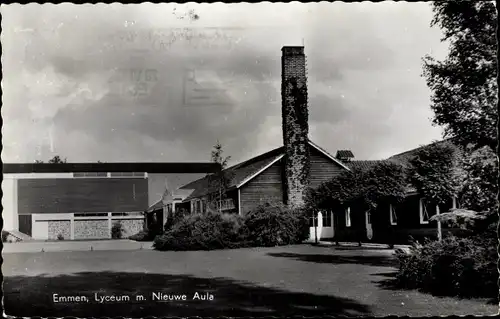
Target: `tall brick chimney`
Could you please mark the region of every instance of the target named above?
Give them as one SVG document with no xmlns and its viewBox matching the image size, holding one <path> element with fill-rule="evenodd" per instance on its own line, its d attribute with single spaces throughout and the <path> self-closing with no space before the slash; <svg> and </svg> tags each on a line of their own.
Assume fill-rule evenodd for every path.
<svg viewBox="0 0 500 319">
<path fill-rule="evenodd" d="M 285 153 L 284 160 L 285 200 L 288 206 L 293 207 L 301 206 L 304 202 L 305 196 L 305 192 L 309 184 L 309 175 L 310 165 L 308 141 L 308 105 L 306 75 L 306 59 L 303 46 L 287 46 L 282 48 L 282 120 L 283 138 Z"/>
</svg>

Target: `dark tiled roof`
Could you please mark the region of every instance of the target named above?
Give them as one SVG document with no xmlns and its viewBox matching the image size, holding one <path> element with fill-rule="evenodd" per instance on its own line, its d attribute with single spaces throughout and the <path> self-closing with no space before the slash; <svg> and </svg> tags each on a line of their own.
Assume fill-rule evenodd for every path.
<svg viewBox="0 0 500 319">
<path fill-rule="evenodd" d="M 338 150 L 336 154 L 336 158 L 354 158 L 354 155 L 351 150 Z"/>
<path fill-rule="evenodd" d="M 278 158 L 283 155 L 284 147 L 280 147 L 241 163 L 228 168 L 224 170 L 231 178 L 229 185 L 229 189 L 234 188 L 246 179 L 255 174 Z M 385 160 L 354 160 L 343 162 L 337 161 L 352 170 L 357 169 L 368 169 L 372 167 L 376 164 L 385 161 L 389 161 L 401 164 L 407 166 L 411 158 L 415 155 L 416 151 L 424 147 L 438 143 L 451 143 L 450 139 L 440 141 L 427 145 L 402 153 L 393 156 Z M 184 201 L 203 196 L 217 190 L 210 186 L 208 174 L 207 176 L 183 186 L 179 189 L 192 190 L 192 192 Z M 309 141 L 311 145 L 321 150 L 327 154 L 330 154 L 311 141 Z M 414 188 L 409 186 L 407 192 L 415 192 Z"/>
<path fill-rule="evenodd" d="M 224 170 L 231 179 L 228 189 L 234 188 L 245 180 L 258 172 L 280 157 L 284 155 L 284 146 L 277 148 L 253 158 Z M 193 189 L 193 192 L 184 201 L 203 196 L 216 191 L 216 189 L 210 187 L 209 177 L 207 176 L 181 187 L 181 189 Z M 336 159 L 330 154 L 328 152 L 309 140 L 309 144 L 313 147 L 318 149 L 322 152 L 326 154 L 341 165 L 348 167 L 346 164 Z"/>
<path fill-rule="evenodd" d="M 463 156 L 463 149 L 454 142 L 454 138 L 449 138 L 440 141 L 436 141 L 432 143 L 418 147 L 414 149 L 401 153 L 394 155 L 387 159 L 388 160 L 402 165 L 407 168 L 411 165 L 410 161 L 416 154 L 419 151 L 434 145 L 446 145 L 451 146 L 455 148 L 454 157 L 455 163 L 458 164 L 460 157 Z M 459 164 L 454 167 L 455 174 L 459 175 L 463 174 L 463 171 Z M 410 192 L 415 192 L 418 190 L 413 186 L 409 185 L 407 191 Z"/>
<path fill-rule="evenodd" d="M 224 171 L 231 180 L 228 187 L 230 189 L 235 187 L 249 177 L 253 175 L 271 163 L 279 157 L 283 155 L 283 147 L 280 147 L 241 163 L 225 169 Z M 217 190 L 210 186 L 210 180 L 208 175 L 201 179 L 200 179 L 181 187 L 181 189 L 193 189 L 193 193 L 184 200 L 188 200 L 206 195 Z"/>
<path fill-rule="evenodd" d="M 457 158 L 462 155 L 462 152 L 460 148 L 454 143 L 453 142 L 453 138 L 449 138 L 444 140 L 434 142 L 426 145 L 423 145 L 414 149 L 401 153 L 391 156 L 388 160 L 399 163 L 405 166 L 408 166 L 410 161 L 412 157 L 416 155 L 417 152 L 421 150 L 429 147 L 433 145 L 447 145 L 451 146 L 456 147 L 456 148 L 458 152 L 455 152 L 455 158 Z"/>
<path fill-rule="evenodd" d="M 368 169 L 377 164 L 383 161 L 379 160 L 352 160 L 354 161 L 349 161 L 345 163 L 351 170 L 359 170 L 359 169 L 363 170 Z"/>
</svg>

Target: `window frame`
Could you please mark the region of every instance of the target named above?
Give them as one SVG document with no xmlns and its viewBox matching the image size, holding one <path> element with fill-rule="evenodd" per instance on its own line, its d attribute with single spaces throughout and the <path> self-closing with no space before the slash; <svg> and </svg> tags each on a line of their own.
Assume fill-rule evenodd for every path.
<svg viewBox="0 0 500 319">
<path fill-rule="evenodd" d="M 425 197 L 421 197 L 419 200 L 419 220 L 421 225 L 425 225 L 430 223 L 429 222 L 430 217 L 428 212 L 427 211 L 427 206 L 425 202 L 426 198 Z M 427 216 L 427 220 L 424 219 L 425 216 L 426 215 Z M 425 215 L 424 214 L 425 211 Z"/>
<path fill-rule="evenodd" d="M 332 212 L 330 211 L 324 211 L 326 212 L 322 212 L 323 225 L 321 226 L 325 227 L 329 227 L 329 228 L 333 227 L 333 221 Z M 329 221 L 329 225 L 327 225 L 326 221 Z"/>
<path fill-rule="evenodd" d="M 390 225 L 395 226 L 398 224 L 397 210 L 395 205 L 391 204 L 389 204 L 390 221 Z"/>
<path fill-rule="evenodd" d="M 351 227 L 352 224 L 351 219 L 351 213 L 350 206 L 344 209 L 345 210 L 344 214 L 345 212 L 345 221 L 346 227 Z"/>
</svg>

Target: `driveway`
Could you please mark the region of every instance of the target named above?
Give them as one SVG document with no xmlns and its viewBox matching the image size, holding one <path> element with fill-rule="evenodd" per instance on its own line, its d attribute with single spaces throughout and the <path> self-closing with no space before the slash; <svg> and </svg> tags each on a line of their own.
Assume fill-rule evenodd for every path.
<svg viewBox="0 0 500 319">
<path fill-rule="evenodd" d="M 498 312 L 499 307 L 484 300 L 461 300 L 454 298 L 440 298 L 414 291 L 396 290 L 389 284 L 396 271 L 392 250 L 385 249 L 349 247 L 314 247 L 306 245 L 284 247 L 192 252 L 161 252 L 150 250 L 108 251 L 85 251 L 5 254 L 3 269 L 4 276 L 5 310 L 7 314 L 18 316 L 111 316 L 143 317 L 148 316 L 251 316 L 316 315 L 377 316 L 400 315 L 418 316 L 437 315 L 492 315 Z"/>
</svg>

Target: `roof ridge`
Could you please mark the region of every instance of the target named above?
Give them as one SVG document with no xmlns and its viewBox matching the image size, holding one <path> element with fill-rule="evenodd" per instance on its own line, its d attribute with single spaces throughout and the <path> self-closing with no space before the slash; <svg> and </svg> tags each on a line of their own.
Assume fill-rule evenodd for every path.
<svg viewBox="0 0 500 319">
<path fill-rule="evenodd" d="M 430 143 L 425 144 L 421 144 L 421 145 L 415 148 L 390 156 L 389 158 L 395 158 L 393 157 L 404 155 L 408 153 L 413 152 L 426 147 L 440 143 L 449 142 L 453 139 L 455 139 L 452 137 L 450 138 L 442 139 L 440 140 L 436 140 Z"/>
</svg>

